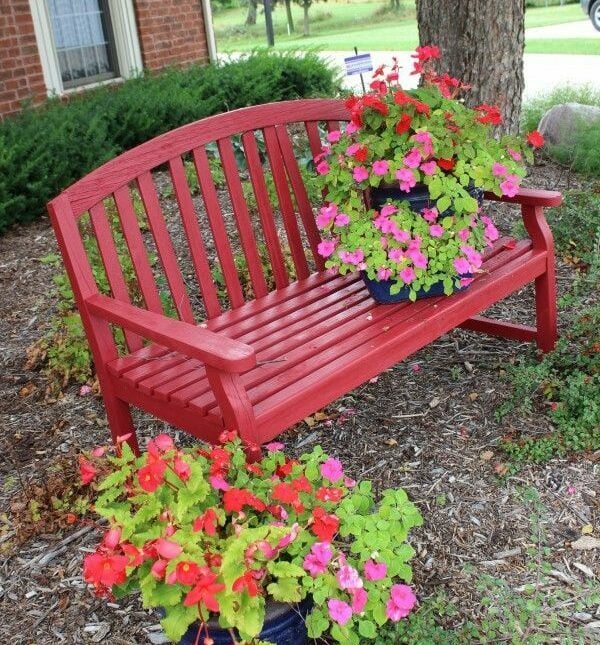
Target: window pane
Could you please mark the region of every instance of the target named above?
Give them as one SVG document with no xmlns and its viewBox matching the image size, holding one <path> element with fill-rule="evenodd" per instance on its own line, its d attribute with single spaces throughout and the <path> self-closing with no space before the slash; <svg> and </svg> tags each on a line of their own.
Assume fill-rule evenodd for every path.
<svg viewBox="0 0 600 645">
<path fill-rule="evenodd" d="M 105 0 L 48 0 L 49 8 L 62 79 L 65 87 L 78 85 L 116 76 L 118 72 L 113 51 L 112 34 Z"/>
</svg>

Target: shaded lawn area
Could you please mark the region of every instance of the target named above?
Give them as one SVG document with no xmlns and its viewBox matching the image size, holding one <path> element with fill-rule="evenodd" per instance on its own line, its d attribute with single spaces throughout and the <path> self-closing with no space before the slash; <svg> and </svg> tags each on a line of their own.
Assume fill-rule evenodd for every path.
<svg viewBox="0 0 600 645">
<path fill-rule="evenodd" d="M 413 2 L 405 2 L 406 9 L 396 12 L 388 10 L 388 1 L 350 1 L 342 2 L 330 1 L 326 3 L 314 3 L 309 11 L 311 36 L 307 37 L 302 36 L 302 8 L 293 4 L 292 11 L 296 30 L 294 34 L 287 35 L 285 11 L 278 7 L 273 13 L 276 49 L 296 49 L 319 48 L 330 50 L 350 50 L 354 47 L 363 50 L 411 51 L 419 42 Z M 255 26 L 244 26 L 246 11 L 243 7 L 214 13 L 214 24 L 219 52 L 246 51 L 265 44 L 264 17 L 259 13 Z M 526 51 L 530 53 L 547 53 L 600 54 L 600 38 L 570 39 L 540 39 L 526 45 Z M 578 4 L 552 7 L 531 8 L 526 11 L 525 22 L 527 29 L 586 19 Z"/>
</svg>

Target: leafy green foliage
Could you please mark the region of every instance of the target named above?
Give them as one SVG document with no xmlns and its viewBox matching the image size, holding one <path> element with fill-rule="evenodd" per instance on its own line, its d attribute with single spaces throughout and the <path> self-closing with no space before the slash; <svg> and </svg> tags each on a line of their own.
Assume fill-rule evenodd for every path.
<svg viewBox="0 0 600 645">
<path fill-rule="evenodd" d="M 39 108 L 26 110 L 20 114 L 4 120 L 0 125 L 0 233 L 13 223 L 28 221 L 41 215 L 48 201 L 77 179 L 116 155 L 173 128 L 216 113 L 266 102 L 314 96 L 332 96 L 338 91 L 334 72 L 313 53 L 299 55 L 256 52 L 239 59 L 205 67 L 196 66 L 183 70 L 173 69 L 159 75 L 147 74 L 118 86 L 108 86 L 71 97 L 67 103 L 56 99 Z"/>
<path fill-rule="evenodd" d="M 500 419 L 513 410 L 526 414 L 534 410 L 548 415 L 554 429 L 545 435 L 536 437 L 508 437 L 500 446 L 515 461 L 543 462 L 557 455 L 573 452 L 596 450 L 600 447 L 600 308 L 598 284 L 600 284 L 600 261 L 599 246 L 597 258 L 587 271 L 579 275 L 570 292 L 559 301 L 559 310 L 566 312 L 565 331 L 559 340 L 555 350 L 545 355 L 541 361 L 537 361 L 533 355 L 525 356 L 522 361 L 508 370 L 508 376 L 513 389 L 509 399 L 496 411 Z"/>
<path fill-rule="evenodd" d="M 387 490 L 376 500 L 370 481 L 356 483 L 345 478 L 339 461 L 327 456 L 319 445 L 296 460 L 287 459 L 281 450 L 271 450 L 262 460 L 248 465 L 241 441 L 230 431 L 222 434 L 223 445 L 207 450 L 195 448 L 179 450 L 167 435 L 160 435 L 148 444 L 148 452 L 136 458 L 125 443 L 117 456 L 99 455 L 99 450 L 82 459 L 82 473 L 92 482 L 100 471 L 103 477 L 93 486 L 97 494 L 94 511 L 109 522 L 110 528 L 96 551 L 85 557 L 84 578 L 102 595 L 121 595 L 140 590 L 144 607 L 161 607 L 164 613 L 163 626 L 170 639 L 178 640 L 192 623 L 202 623 L 216 613 L 223 628 L 234 629 L 249 642 L 260 634 L 265 618 L 265 600 L 294 603 L 311 596 L 315 602 L 307 623 L 314 638 L 326 632 L 336 641 L 358 644 L 376 638 L 377 626 L 388 622 L 386 608 L 398 580 L 410 581 L 412 574 L 408 561 L 414 554 L 406 542 L 410 529 L 421 524 L 423 519 L 402 489 Z M 363 606 L 342 624 L 327 612 L 331 599 L 349 607 L 357 591 L 365 594 Z M 367 573 L 377 565 L 378 576 Z"/>
</svg>

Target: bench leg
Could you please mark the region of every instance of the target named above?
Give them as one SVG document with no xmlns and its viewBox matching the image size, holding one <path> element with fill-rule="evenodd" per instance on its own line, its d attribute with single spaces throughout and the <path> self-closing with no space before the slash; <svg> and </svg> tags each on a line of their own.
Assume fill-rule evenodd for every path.
<svg viewBox="0 0 600 645">
<path fill-rule="evenodd" d="M 112 438 L 114 444 L 117 445 L 120 438 L 130 434 L 127 442 L 135 454 L 139 456 L 139 448 L 135 429 L 132 418 L 129 404 L 120 399 L 113 393 L 103 388 L 103 397 Z"/>
<path fill-rule="evenodd" d="M 552 351 L 555 347 L 557 336 L 557 322 L 556 287 L 554 263 L 553 257 L 549 256 L 547 271 L 536 279 L 535 284 L 536 316 L 536 325 L 537 329 L 536 340 L 537 345 L 540 350 L 545 353 Z"/>
</svg>

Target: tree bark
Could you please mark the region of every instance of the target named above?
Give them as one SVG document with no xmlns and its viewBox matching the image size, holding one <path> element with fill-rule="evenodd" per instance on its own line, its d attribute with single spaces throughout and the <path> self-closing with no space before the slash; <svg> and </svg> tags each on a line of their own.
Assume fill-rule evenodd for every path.
<svg viewBox="0 0 600 645">
<path fill-rule="evenodd" d="M 245 25 L 255 25 L 257 18 L 257 0 L 248 0 L 248 11 L 245 22 Z"/>
<path fill-rule="evenodd" d="M 303 36 L 309 36 L 309 19 L 308 14 L 311 3 L 306 0 L 304 0 L 303 5 L 303 12 L 304 10 L 303 19 Z"/>
<path fill-rule="evenodd" d="M 466 94 L 466 100 L 470 106 L 486 103 L 498 106 L 503 117 L 502 131 L 514 133 L 518 131 L 524 82 L 523 67 L 524 37 L 524 0 L 505 0 L 498 2 L 482 0 L 417 0 L 417 16 L 420 45 L 434 44 L 441 48 L 442 58 L 439 68 L 441 72 L 447 72 L 473 87 Z"/>
<path fill-rule="evenodd" d="M 291 8 L 291 0 L 285 0 L 285 4 L 287 23 L 290 34 L 294 32 L 294 26 L 292 13 Z"/>
</svg>

